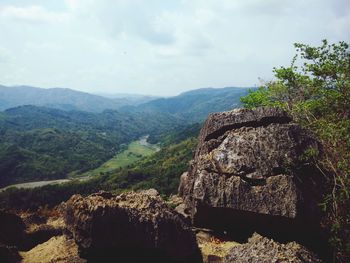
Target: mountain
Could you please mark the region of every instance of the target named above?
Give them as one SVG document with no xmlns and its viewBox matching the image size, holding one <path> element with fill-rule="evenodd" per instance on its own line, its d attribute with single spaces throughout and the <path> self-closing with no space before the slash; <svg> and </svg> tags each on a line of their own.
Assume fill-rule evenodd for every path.
<svg viewBox="0 0 350 263">
<path fill-rule="evenodd" d="M 72 195 L 77 193 L 87 195 L 101 190 L 117 192 L 122 192 L 126 189 L 146 189 L 152 187 L 156 188 L 160 193 L 164 194 L 176 193 L 181 173 L 187 170 L 189 162 L 193 157 L 194 151 L 197 144 L 197 139 L 200 128 L 198 125 L 189 125 L 191 126 L 182 127 L 169 133 L 165 138 L 162 138 L 160 142 L 162 146 L 161 150 L 147 157 L 141 159 L 126 167 L 98 175 L 88 180 L 76 181 L 75 180 L 68 183 L 52 185 L 47 185 L 39 188 L 29 189 L 9 189 L 3 192 L 0 191 L 0 207 L 13 207 L 20 208 L 25 210 L 32 209 L 36 210 L 39 206 L 46 206 L 53 207 L 66 200 Z"/>
<path fill-rule="evenodd" d="M 44 104 L 48 107 L 30 105 L 20 106 L 7 109 L 0 113 L 0 186 L 27 181 L 42 180 L 64 178 L 71 172 L 82 172 L 95 168 L 113 156 L 120 150 L 120 146 L 138 138 L 143 135 L 149 134 L 149 142 L 170 141 L 177 136 L 177 143 L 186 138 L 182 133 L 177 135 L 178 128 L 193 124 L 185 133 L 194 134 L 198 132 L 199 126 L 194 124 L 204 120 L 210 112 L 224 110 L 229 110 L 238 106 L 240 97 L 249 91 L 244 88 L 202 89 L 186 92 L 174 97 L 157 99 L 135 106 L 125 106 L 117 110 L 103 108 L 115 106 L 114 98 L 107 98 L 67 89 L 42 89 L 22 86 L 12 88 L 0 86 L 0 103 L 2 107 L 9 107 L 14 104 L 27 103 Z M 75 110 L 78 108 L 86 111 Z"/>
<path fill-rule="evenodd" d="M 119 107 L 128 106 L 136 106 L 140 104 L 146 103 L 153 100 L 161 98 L 159 96 L 155 96 L 127 93 L 99 93 L 95 95 L 98 95 L 107 98 L 111 99 L 116 102 L 119 106 Z"/>
<path fill-rule="evenodd" d="M 236 107 L 241 104 L 239 98 L 247 94 L 248 88 L 236 88 L 232 87 L 222 88 L 206 88 L 194 90 L 182 93 L 177 96 L 166 98 L 133 94 L 106 94 L 96 95 L 74 90 L 63 88 L 57 88 L 45 89 L 27 86 L 19 86 L 9 87 L 0 85 L 0 111 L 19 106 L 28 105 L 43 106 L 67 111 L 76 110 L 74 111 L 101 112 L 107 109 L 119 110 L 125 113 L 140 112 L 164 112 L 185 120 L 190 123 L 203 121 L 209 113 L 228 110 Z"/>
<path fill-rule="evenodd" d="M 124 94 L 122 97 L 105 97 L 65 88 L 55 88 L 45 89 L 28 86 L 19 86 L 9 87 L 0 85 L 0 110 L 3 110 L 17 106 L 28 105 L 44 106 L 64 110 L 78 110 L 92 112 L 101 112 L 106 109 L 117 109 L 123 106 L 130 105 L 138 105 L 139 103 L 143 103 L 152 99 L 154 97 L 129 95 Z"/>
<path fill-rule="evenodd" d="M 181 121 L 168 114 L 156 113 L 122 113 L 111 110 L 107 110 L 101 113 L 93 113 L 77 111 L 69 111 L 33 106 L 21 106 L 0 112 L 0 186 L 18 182 L 63 178 L 69 173 L 75 171 L 83 172 L 90 169 L 95 168 L 110 158 L 119 150 L 121 145 L 136 139 L 145 134 L 155 135 L 163 133 L 181 125 Z"/>
<path fill-rule="evenodd" d="M 167 98 L 160 98 L 135 106 L 130 106 L 122 107 L 120 110 L 124 112 L 165 112 L 184 119 L 190 122 L 200 122 L 204 120 L 210 112 L 225 111 L 238 107 L 240 104 L 240 97 L 248 94 L 248 88 L 227 87 L 225 88 L 203 88 L 182 93 L 178 96 Z"/>
</svg>

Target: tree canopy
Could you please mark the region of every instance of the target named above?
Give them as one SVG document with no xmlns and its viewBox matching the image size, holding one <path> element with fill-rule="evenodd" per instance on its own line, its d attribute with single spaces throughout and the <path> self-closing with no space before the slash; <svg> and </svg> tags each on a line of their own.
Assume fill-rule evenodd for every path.
<svg viewBox="0 0 350 263">
<path fill-rule="evenodd" d="M 269 82 L 241 99 L 245 107 L 252 108 L 260 106 L 272 106 L 281 107 L 288 111 L 298 123 L 312 131 L 323 145 L 324 150 L 322 159 L 315 161 L 329 181 L 329 192 L 325 197 L 321 206 L 327 214 L 324 224 L 328 226 L 331 236 L 330 242 L 335 248 L 335 258 L 340 261 L 345 261 L 350 252 L 350 127 L 350 58 L 349 45 L 344 42 L 330 44 L 327 40 L 323 40 L 321 45 L 317 47 L 304 44 L 295 44 L 296 53 L 289 67 L 273 68 L 275 80 Z"/>
</svg>

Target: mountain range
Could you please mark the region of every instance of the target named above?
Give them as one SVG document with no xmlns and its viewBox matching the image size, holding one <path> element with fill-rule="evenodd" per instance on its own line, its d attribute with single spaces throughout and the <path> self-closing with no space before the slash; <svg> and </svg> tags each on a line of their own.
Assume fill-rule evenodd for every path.
<svg viewBox="0 0 350 263">
<path fill-rule="evenodd" d="M 101 112 L 106 109 L 117 109 L 124 106 L 131 105 L 137 105 L 156 98 L 152 96 L 141 96 L 127 95 L 115 97 L 107 97 L 74 90 L 66 88 L 54 88 L 46 89 L 28 86 L 17 86 L 9 87 L 0 85 L 0 110 L 4 110 L 13 107 L 25 105 L 31 105 L 42 106 L 65 110 L 76 110 L 92 112 Z"/>
<path fill-rule="evenodd" d="M 245 88 L 229 87 L 224 88 L 205 88 L 188 91 L 173 97 L 156 99 L 136 106 L 126 106 L 119 109 L 125 112 L 152 112 L 152 111 L 168 113 L 177 117 L 184 119 L 189 122 L 200 122 L 207 118 L 208 114 L 214 112 L 223 111 L 236 108 L 240 105 L 240 97 L 248 94 L 249 89 Z"/>
<path fill-rule="evenodd" d="M 190 122 L 195 122 L 204 120 L 209 113 L 219 111 L 226 110 L 237 107 L 240 103 L 239 98 L 247 94 L 248 88 L 243 88 L 229 87 L 220 89 L 216 88 L 208 88 L 198 89 L 182 93 L 177 96 L 165 98 L 159 98 L 152 96 L 129 94 L 105 94 L 102 96 L 74 90 L 65 88 L 57 88 L 45 89 L 27 86 L 17 86 L 9 87 L 0 85 L 0 111 L 19 106 L 30 105 L 41 106 L 69 111 L 73 110 L 78 111 L 97 112 L 101 112 L 108 109 L 113 110 L 119 110 L 123 112 L 165 112 L 176 116 L 185 119 Z"/>
<path fill-rule="evenodd" d="M 117 103 L 123 98 L 109 98 L 68 89 L 55 88 L 51 89 L 43 89 L 25 86 L 11 87 L 0 86 L 0 141 L 0 186 L 27 181 L 65 178 L 70 173 L 75 172 L 80 173 L 97 167 L 117 153 L 123 144 L 127 144 L 143 135 L 149 134 L 149 142 L 156 143 L 171 137 L 174 132 L 189 125 L 202 122 L 210 112 L 229 110 L 239 106 L 241 96 L 247 94 L 248 88 L 226 88 L 218 89 L 210 88 L 194 90 L 170 98 L 159 98 L 131 95 L 130 104 Z M 179 135 L 179 138 L 185 139 L 188 137 Z M 190 128 L 194 131 L 199 129 Z"/>
</svg>

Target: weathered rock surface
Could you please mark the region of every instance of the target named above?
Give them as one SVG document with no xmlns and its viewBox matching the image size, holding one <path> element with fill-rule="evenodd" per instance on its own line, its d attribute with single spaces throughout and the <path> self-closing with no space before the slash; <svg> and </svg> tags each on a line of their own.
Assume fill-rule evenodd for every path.
<svg viewBox="0 0 350 263">
<path fill-rule="evenodd" d="M 63 235 L 59 236 L 56 236 L 43 243 L 38 245 L 30 250 L 26 252 L 20 252 L 22 259 L 21 263 L 39 263 L 37 262 L 44 263 L 83 263 L 87 262 L 87 261 L 79 257 L 78 252 L 78 247 L 75 243 L 74 240 L 70 239 Z"/>
<path fill-rule="evenodd" d="M 233 247 L 240 245 L 239 243 L 232 241 L 226 239 L 217 235 L 211 231 L 207 229 L 197 229 L 196 234 L 197 242 L 202 254 L 203 263 L 223 263 L 225 258 Z"/>
<path fill-rule="evenodd" d="M 186 209 L 186 206 L 184 202 L 183 198 L 178 195 L 171 195 L 168 200 L 167 203 L 169 206 L 174 207 L 174 209 L 175 211 L 183 216 L 190 225 L 191 223 L 190 215 Z"/>
<path fill-rule="evenodd" d="M 223 208 L 279 216 L 293 219 L 299 216 L 312 216 L 317 215 L 317 205 L 319 194 L 318 187 L 315 183 L 312 173 L 304 174 L 311 171 L 306 155 L 310 151 L 318 151 L 318 144 L 308 133 L 292 122 L 285 112 L 274 108 L 260 108 L 256 110 L 238 109 L 228 112 L 211 114 L 202 128 L 195 158 L 188 174 L 182 175 L 179 190 L 179 194 L 183 196 L 187 205 L 191 210 L 192 217 L 196 220 L 200 207 Z"/>
<path fill-rule="evenodd" d="M 181 176 L 178 194 L 183 197 L 185 205 L 184 211 L 190 213 L 194 226 L 230 231 L 236 240 L 243 242 L 256 231 L 266 236 L 275 238 L 282 242 L 297 240 L 309 244 L 319 250 L 325 243 L 325 239 L 319 232 L 318 224 L 320 215 L 319 205 L 322 195 L 322 177 L 310 160 L 322 151 L 319 145 L 309 133 L 293 122 L 291 118 L 282 110 L 275 108 L 259 108 L 254 110 L 246 109 L 237 109 L 227 112 L 211 114 L 206 121 L 200 133 L 199 142 L 194 159 L 188 171 Z"/>
<path fill-rule="evenodd" d="M 58 236 L 63 234 L 63 229 L 59 227 L 55 227 L 51 225 L 45 224 L 41 224 L 43 225 L 37 225 L 26 230 L 26 243 L 25 250 L 28 250 L 38 245 L 39 244 L 43 243 L 55 236 Z"/>
<path fill-rule="evenodd" d="M 234 246 L 225 258 L 223 262 L 226 263 L 243 263 L 247 262 L 252 263 L 280 263 L 284 262 L 297 263 L 318 263 L 322 262 L 316 255 L 308 250 L 304 247 L 294 242 L 291 242 L 286 244 L 282 244 L 261 236 L 255 232 L 252 237 L 248 239 L 248 243 L 242 245 Z"/>
<path fill-rule="evenodd" d="M 140 193 L 131 192 L 116 196 L 105 192 L 91 195 L 85 198 L 79 195 L 74 195 L 66 204 L 66 212 L 65 219 L 68 230 L 72 233 L 75 241 L 79 247 L 80 254 L 92 261 L 97 261 L 101 262 L 101 259 L 125 260 L 125 262 L 137 262 L 141 260 L 145 262 L 161 262 L 165 260 L 168 262 L 197 262 L 198 258 L 198 248 L 196 243 L 194 234 L 189 226 L 181 215 L 177 213 L 164 203 L 159 195 L 155 195 L 153 191 Z"/>
</svg>

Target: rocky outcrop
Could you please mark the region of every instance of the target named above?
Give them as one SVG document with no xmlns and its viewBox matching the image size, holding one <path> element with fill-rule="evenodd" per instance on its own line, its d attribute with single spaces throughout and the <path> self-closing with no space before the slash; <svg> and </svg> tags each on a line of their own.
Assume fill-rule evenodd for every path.
<svg viewBox="0 0 350 263">
<path fill-rule="evenodd" d="M 43 243 L 38 245 L 30 250 L 26 252 L 20 252 L 22 259 L 21 263 L 52 263 L 56 262 L 65 263 L 86 263 L 87 261 L 79 257 L 78 252 L 78 247 L 75 243 L 74 240 L 70 239 L 63 235 L 57 236 L 51 238 L 47 241 Z"/>
<path fill-rule="evenodd" d="M 211 231 L 207 229 L 197 229 L 196 234 L 197 242 L 202 254 L 203 263 L 223 263 L 225 258 L 233 247 L 240 245 L 240 244 L 234 241 L 225 239 L 225 236 L 217 236 Z"/>
<path fill-rule="evenodd" d="M 306 262 L 313 263 L 321 263 L 322 261 L 313 253 L 308 250 L 304 247 L 294 242 L 291 242 L 286 244 L 282 244 L 261 236 L 261 235 L 254 233 L 252 237 L 250 238 L 246 244 L 235 246 L 230 250 L 228 254 L 224 259 L 223 263 L 275 263 L 279 262 L 302 263 Z"/>
<path fill-rule="evenodd" d="M 283 111 L 276 108 L 259 108 L 255 110 L 245 109 L 238 109 L 231 111 L 211 114 L 205 123 L 200 133 L 199 142 L 194 159 L 188 172 L 181 176 L 179 194 L 183 197 L 185 204 L 195 226 L 231 230 L 242 242 L 255 231 L 278 238 L 282 241 L 294 240 L 295 236 L 304 231 L 318 233 L 316 227 L 320 215 L 318 206 L 322 193 L 322 178 L 310 160 L 321 151 L 320 146 L 309 133 L 293 122 L 291 118 Z M 310 239 L 316 238 L 310 234 Z M 306 233 L 304 237 L 308 238 Z"/>
<path fill-rule="evenodd" d="M 9 212 L 3 211 L 0 210 L 0 243 L 4 244 L 5 245 L 21 247 L 26 236 L 25 235 L 25 229 L 26 227 L 23 221 L 20 217 L 15 214 Z"/>
<path fill-rule="evenodd" d="M 38 245 L 39 244 L 43 243 L 55 236 L 58 236 L 63 234 L 63 230 L 62 228 L 58 228 L 51 225 L 45 224 L 41 224 L 26 230 L 26 245 L 25 250 L 28 250 Z"/>
<path fill-rule="evenodd" d="M 99 261 L 112 259 L 116 261 L 121 260 L 125 262 L 161 262 L 165 260 L 168 262 L 196 262 L 199 260 L 198 255 L 198 248 L 196 244 L 194 233 L 181 215 L 177 213 L 163 202 L 160 196 L 155 194 L 155 190 L 146 192 L 140 193 L 131 192 L 122 194 L 117 196 L 106 192 L 91 195 L 85 198 L 79 195 L 72 196 L 66 204 L 66 212 L 65 219 L 68 230 L 72 233 L 73 237 L 79 248 L 80 254 L 91 261 Z"/>
</svg>

